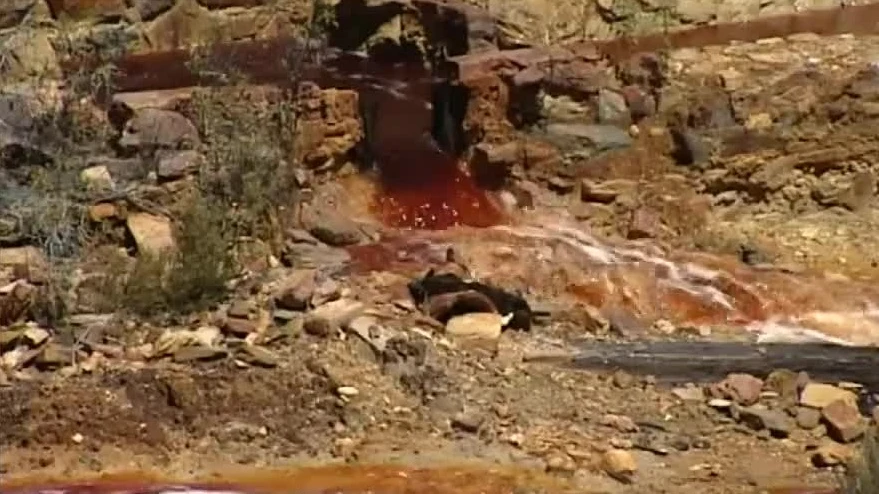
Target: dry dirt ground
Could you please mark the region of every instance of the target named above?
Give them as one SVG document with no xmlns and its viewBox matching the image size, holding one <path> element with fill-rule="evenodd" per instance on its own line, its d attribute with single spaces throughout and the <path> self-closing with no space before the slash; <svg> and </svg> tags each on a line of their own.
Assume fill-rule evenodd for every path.
<svg viewBox="0 0 879 494">
<path fill-rule="evenodd" d="M 68 476 L 130 470 L 159 471 L 172 475 L 202 475 L 232 466 L 282 467 L 350 461 L 426 466 L 465 465 L 546 469 L 562 477 L 572 477 L 583 489 L 612 492 L 669 492 L 697 488 L 705 492 L 753 492 L 756 486 L 828 483 L 832 474 L 811 467 L 807 445 L 814 442 L 805 430 L 786 440 L 775 440 L 746 429 L 708 407 L 683 403 L 647 379 L 620 374 L 609 376 L 521 363 L 519 352 L 529 344 L 530 335 L 504 335 L 498 355 L 491 357 L 448 349 L 413 334 L 411 342 L 396 349 L 410 358 L 397 368 L 383 371 L 354 341 L 318 341 L 308 335 L 276 347 L 284 363 L 276 369 L 240 369 L 234 364 L 124 366 L 73 378 L 50 376 L 2 391 L 3 467 L 8 476 L 43 474 Z M 631 487 L 602 475 L 601 451 L 612 446 L 633 447 L 639 470 Z M 342 400 L 336 391 L 339 386 L 356 386 L 359 394 Z M 425 365 L 414 363 L 423 356 Z"/>
<path fill-rule="evenodd" d="M 31 475 L 68 477 L 117 471 L 158 471 L 171 476 L 202 476 L 239 468 L 275 467 L 351 463 L 396 463 L 415 466 L 472 465 L 543 472 L 577 492 L 660 492 L 751 493 L 782 485 L 833 485 L 836 471 L 813 466 L 811 456 L 824 440 L 822 431 L 793 428 L 784 440 L 744 426 L 701 401 L 686 401 L 650 377 L 563 369 L 558 365 L 522 362 L 525 353 L 560 346 L 569 334 L 552 320 L 534 327 L 530 333 L 507 331 L 489 349 L 439 337 L 430 323 L 404 303 L 403 278 L 391 273 L 352 274 L 339 283 L 351 296 L 375 308 L 382 326 L 395 335 L 380 353 L 353 335 L 317 334 L 287 325 L 266 348 L 275 354 L 270 369 L 228 357 L 215 362 L 142 362 L 116 358 L 75 372 L 36 372 L 0 387 L 0 473 L 12 479 Z M 762 211 L 747 205 L 733 211 L 718 209 L 725 230 L 775 241 L 771 248 L 787 262 L 800 262 L 807 255 L 818 258 L 817 265 L 831 264 L 832 257 L 864 259 L 876 254 L 875 215 L 833 211 Z M 746 86 L 765 87 L 782 75 L 773 68 L 774 45 L 766 43 L 672 55 L 681 65 L 680 82 L 722 70 L 726 62 L 765 78 L 746 76 Z M 791 41 L 784 54 L 805 50 L 804 58 L 819 57 L 818 65 L 829 72 L 869 60 L 877 40 L 843 39 Z M 607 450 L 626 450 L 638 471 L 621 481 L 608 476 Z M 134 345 L 154 340 L 162 328 L 130 327 Z M 814 229 L 803 246 L 803 225 Z M 454 482 L 438 470 L 436 482 Z M 851 58 L 853 62 L 834 64 L 832 58 Z"/>
</svg>

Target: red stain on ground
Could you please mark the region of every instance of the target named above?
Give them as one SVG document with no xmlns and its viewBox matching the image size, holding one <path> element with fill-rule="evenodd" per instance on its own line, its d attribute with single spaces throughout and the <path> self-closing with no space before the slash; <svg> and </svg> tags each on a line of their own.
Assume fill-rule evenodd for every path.
<svg viewBox="0 0 879 494">
<path fill-rule="evenodd" d="M 531 486 L 546 492 L 566 492 L 562 484 L 538 473 L 525 470 L 500 469 L 456 468 L 416 469 L 390 466 L 330 466 L 326 467 L 279 471 L 252 472 L 239 475 L 222 475 L 206 481 L 177 481 L 146 473 L 140 473 L 104 476 L 86 480 L 26 479 L 13 483 L 0 484 L 0 494 L 34 494 L 42 490 L 52 489 L 65 494 L 156 494 L 163 491 L 178 491 L 182 488 L 213 490 L 230 490 L 245 493 L 274 494 L 313 494 L 321 492 L 348 493 L 406 494 L 415 493 L 448 494 L 508 494 L 518 487 Z"/>
<path fill-rule="evenodd" d="M 429 241 L 415 241 L 401 237 L 393 237 L 384 239 L 377 243 L 350 246 L 346 249 L 351 257 L 353 267 L 356 272 L 385 271 L 389 270 L 397 272 L 410 274 L 420 272 L 427 266 L 442 263 L 445 259 L 444 253 L 438 251 Z"/>
</svg>

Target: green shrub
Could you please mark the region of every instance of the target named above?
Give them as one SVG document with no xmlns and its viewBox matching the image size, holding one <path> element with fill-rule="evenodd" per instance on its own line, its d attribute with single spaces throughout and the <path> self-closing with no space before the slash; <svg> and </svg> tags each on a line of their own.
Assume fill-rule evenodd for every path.
<svg viewBox="0 0 879 494">
<path fill-rule="evenodd" d="M 207 309 L 221 300 L 226 295 L 226 285 L 235 273 L 235 266 L 230 247 L 232 241 L 225 223 L 225 210 L 199 196 L 192 201 L 179 219 L 175 232 L 176 248 L 172 251 L 159 253 L 141 252 L 133 263 L 122 260 L 109 260 L 101 285 L 98 289 L 108 302 L 106 310 L 119 310 L 142 316 L 154 316 L 167 313 L 180 314 Z"/>
</svg>

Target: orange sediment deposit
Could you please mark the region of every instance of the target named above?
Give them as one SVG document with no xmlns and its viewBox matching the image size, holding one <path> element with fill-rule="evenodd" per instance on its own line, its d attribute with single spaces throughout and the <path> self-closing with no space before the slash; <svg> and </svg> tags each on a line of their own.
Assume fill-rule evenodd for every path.
<svg viewBox="0 0 879 494">
<path fill-rule="evenodd" d="M 215 492 L 225 494 L 281 494 L 356 493 L 370 492 L 378 494 L 509 494 L 519 487 L 543 488 L 547 492 L 573 492 L 569 487 L 557 480 L 551 479 L 538 472 L 508 469 L 489 469 L 473 467 L 414 468 L 384 465 L 380 466 L 332 466 L 286 470 L 250 471 L 234 474 L 218 474 L 196 479 L 169 478 L 157 473 L 145 472 L 120 473 L 81 478 L 21 478 L 0 484 L 0 494 L 36 494 L 50 490 L 55 494 L 150 494 L 179 493 L 208 494 Z"/>
<path fill-rule="evenodd" d="M 426 266 L 443 262 L 445 255 L 428 241 L 417 241 L 397 236 L 390 238 L 386 238 L 379 242 L 375 243 L 351 246 L 346 249 L 350 255 L 355 271 L 362 272 L 392 270 L 399 273 L 416 273 L 422 271 Z"/>
</svg>

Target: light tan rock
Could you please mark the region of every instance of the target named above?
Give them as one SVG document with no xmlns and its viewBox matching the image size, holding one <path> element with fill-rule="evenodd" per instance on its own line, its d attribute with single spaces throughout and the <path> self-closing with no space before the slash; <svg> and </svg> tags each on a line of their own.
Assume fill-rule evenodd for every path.
<svg viewBox="0 0 879 494">
<path fill-rule="evenodd" d="M 4 71 L 5 78 L 20 80 L 39 77 L 55 77 L 60 76 L 60 68 L 57 55 L 47 33 L 42 31 L 27 29 L 23 29 L 12 35 L 3 46 L 6 52 L 7 66 Z"/>
<path fill-rule="evenodd" d="M 631 452 L 620 449 L 610 449 L 604 453 L 602 460 L 602 466 L 608 475 L 618 480 L 626 482 L 630 482 L 632 477 L 637 471 L 637 463 Z"/>
<path fill-rule="evenodd" d="M 136 213 L 128 216 L 126 224 L 129 231 L 134 239 L 139 253 L 147 253 L 158 254 L 173 249 L 175 245 L 172 226 L 170 220 L 164 217 L 154 215 L 146 213 Z"/>
<path fill-rule="evenodd" d="M 473 338 L 492 340 L 499 338 L 501 334 L 504 321 L 504 317 L 496 313 L 470 313 L 453 317 L 446 323 L 445 332 L 450 335 L 458 337 Z"/>
<path fill-rule="evenodd" d="M 108 191 L 114 189 L 114 182 L 109 170 L 106 166 L 100 165 L 83 169 L 80 174 L 80 180 L 89 190 L 100 191 Z"/>
<path fill-rule="evenodd" d="M 843 400 L 853 404 L 857 404 L 857 397 L 853 392 L 839 388 L 833 385 L 821 383 L 810 383 L 805 386 L 800 396 L 800 404 L 807 407 L 821 409 L 838 400 Z"/>
</svg>

